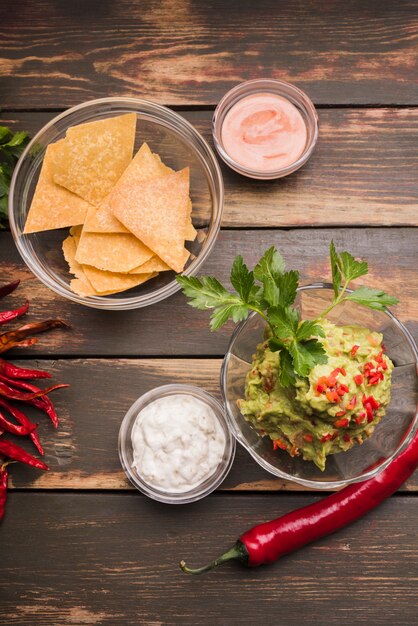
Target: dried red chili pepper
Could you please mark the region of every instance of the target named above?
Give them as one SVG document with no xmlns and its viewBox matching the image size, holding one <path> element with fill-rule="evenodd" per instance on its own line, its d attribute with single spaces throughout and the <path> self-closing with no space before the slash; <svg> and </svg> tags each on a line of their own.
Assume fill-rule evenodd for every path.
<svg viewBox="0 0 418 626">
<path fill-rule="evenodd" d="M 198 574 L 208 571 L 229 560 L 237 560 L 249 567 L 272 563 L 284 555 L 294 551 L 314 541 L 330 534 L 359 519 L 394 493 L 405 482 L 418 466 L 418 431 L 409 445 L 386 469 L 373 478 L 346 487 L 340 491 L 274 520 L 257 526 L 244 533 L 230 550 L 214 561 L 203 567 L 195 569 L 188 568 L 183 560 L 179 564 L 183 571 L 190 574 Z"/>
<path fill-rule="evenodd" d="M 5 510 L 5 506 L 7 497 L 8 475 L 8 471 L 7 467 L 14 461 L 7 461 L 1 465 L 0 470 L 0 522 L 3 517 Z"/>
<path fill-rule="evenodd" d="M 25 314 L 29 307 L 29 302 L 27 301 L 22 307 L 12 310 L 4 311 L 0 312 L 0 325 L 4 324 Z"/>
<path fill-rule="evenodd" d="M 29 402 L 35 399 L 42 397 L 55 390 L 61 388 L 68 387 L 68 384 L 60 384 L 51 386 L 45 389 L 40 390 L 36 392 L 29 393 L 25 393 L 12 388 L 8 385 L 3 382 L 0 382 L 0 395 L 5 397 L 11 400 L 15 400 L 25 402 Z"/>
<path fill-rule="evenodd" d="M 52 319 L 41 322 L 38 322 L 27 324 L 16 330 L 0 334 L 0 353 L 8 350 L 15 346 L 32 345 L 27 343 L 27 341 L 34 343 L 34 338 L 27 339 L 28 335 L 35 334 L 56 328 L 69 328 L 69 325 L 58 319 Z"/>
<path fill-rule="evenodd" d="M 9 441 L 4 440 L 0 439 L 0 454 L 5 456 L 13 460 L 18 461 L 23 463 L 45 471 L 50 470 L 48 466 L 40 460 L 34 457 L 23 449 Z"/>
<path fill-rule="evenodd" d="M 24 425 L 20 424 L 15 424 L 11 422 L 0 412 L 0 426 L 3 430 L 15 435 L 21 436 L 25 436 L 31 433 L 37 428 L 37 424 L 32 423 L 30 422 Z"/>
<path fill-rule="evenodd" d="M 12 405 L 0 396 L 0 405 L 8 411 L 19 423 L 23 425 L 27 425 L 32 423 L 26 415 L 21 411 L 17 408 Z M 32 431 L 29 435 L 30 438 L 42 457 L 44 455 L 44 451 L 39 439 L 39 437 L 36 431 Z"/>
<path fill-rule="evenodd" d="M 12 282 L 1 287 L 0 288 L 0 298 L 2 298 L 10 294 L 14 291 L 16 290 L 20 283 L 20 280 L 15 280 L 17 281 Z"/>
<path fill-rule="evenodd" d="M 3 359 L 0 359 L 0 374 L 5 376 L 9 378 L 26 379 L 36 379 L 51 378 L 51 374 L 49 372 L 42 370 L 22 368 L 15 365 Z"/>
<path fill-rule="evenodd" d="M 55 428 L 58 426 L 59 421 L 52 402 L 47 396 L 43 396 L 38 398 L 33 398 L 27 401 L 30 404 L 40 409 L 49 416 Z M 21 380 L 10 380 L 1 375 L 0 374 L 0 379 L 7 383 L 5 384 L 13 385 L 15 387 L 29 391 L 33 393 L 36 393 L 42 390 L 34 385 Z M 68 387 L 70 385 L 63 385 Z"/>
</svg>

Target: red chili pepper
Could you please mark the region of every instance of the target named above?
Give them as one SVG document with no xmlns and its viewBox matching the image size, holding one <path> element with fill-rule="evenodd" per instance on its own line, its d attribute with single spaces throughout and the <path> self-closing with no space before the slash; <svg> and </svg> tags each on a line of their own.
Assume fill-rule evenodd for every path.
<svg viewBox="0 0 418 626">
<path fill-rule="evenodd" d="M 0 439 L 0 454 L 1 454 L 11 459 L 15 460 L 42 470 L 49 470 L 48 466 L 40 460 L 34 457 L 28 453 L 23 449 L 16 445 L 11 442 Z"/>
<path fill-rule="evenodd" d="M 0 374 L 5 376 L 9 378 L 28 379 L 36 379 L 51 378 L 51 374 L 46 371 L 33 369 L 28 369 L 19 367 L 3 359 L 0 359 Z"/>
<path fill-rule="evenodd" d="M 0 395 L 0 405 L 8 411 L 20 424 L 25 425 L 33 424 L 32 423 L 23 412 L 18 409 L 9 403 L 3 398 Z M 29 435 L 30 438 L 42 457 L 44 455 L 44 451 L 39 439 L 39 437 L 36 431 L 32 431 Z"/>
<path fill-rule="evenodd" d="M 0 412 L 0 426 L 3 430 L 15 435 L 21 436 L 25 436 L 31 433 L 37 428 L 37 424 L 30 423 L 25 425 L 19 424 L 15 424 L 11 422 Z"/>
<path fill-rule="evenodd" d="M 12 282 L 1 287 L 0 290 L 0 298 L 2 298 L 12 293 L 19 286 L 20 282 L 20 279 L 16 281 Z"/>
<path fill-rule="evenodd" d="M 330 534 L 359 519 L 394 493 L 414 471 L 418 465 L 418 431 L 408 447 L 385 469 L 375 477 L 368 480 L 350 485 L 339 491 L 307 506 L 301 508 L 272 521 L 259 525 L 244 533 L 230 550 L 214 561 L 203 567 L 196 569 L 189 568 L 183 560 L 179 563 L 183 571 L 190 574 L 198 574 L 208 571 L 229 560 L 238 560 L 244 565 L 252 567 L 272 563 L 284 555 L 294 551 L 314 541 Z"/>
<path fill-rule="evenodd" d="M 4 324 L 25 314 L 29 307 L 29 302 L 27 301 L 22 307 L 12 310 L 4 311 L 0 312 L 0 325 Z"/>
<path fill-rule="evenodd" d="M 33 398 L 27 401 L 28 403 L 33 405 L 41 410 L 49 416 L 55 428 L 57 428 L 59 421 L 52 402 L 47 396 L 43 396 L 38 398 Z M 0 375 L 0 379 L 11 385 L 15 387 L 29 391 L 34 394 L 43 390 L 25 381 L 19 380 L 9 380 L 4 377 Z M 68 387 L 70 385 L 64 385 L 64 387 Z"/>
<path fill-rule="evenodd" d="M 313 436 L 310 434 L 305 434 L 304 437 L 303 437 L 306 442 L 312 442 L 313 440 Z"/>
<path fill-rule="evenodd" d="M 62 384 L 54 385 L 45 389 L 40 390 L 36 392 L 28 393 L 24 393 L 14 389 L 7 385 L 3 382 L 0 382 L 0 395 L 12 400 L 27 402 L 31 401 L 38 398 L 42 397 L 51 392 L 57 389 L 66 387 L 70 386 L 67 384 Z"/>
<path fill-rule="evenodd" d="M 27 324 L 15 330 L 0 334 L 0 353 L 8 350 L 15 346 L 31 345 L 37 340 L 33 338 L 27 339 L 28 335 L 35 334 L 54 328 L 69 328 L 69 325 L 58 319 L 51 319 L 46 321 Z"/>
<path fill-rule="evenodd" d="M 355 383 L 359 386 L 363 383 L 363 376 L 360 374 L 356 375 L 355 374 L 354 379 Z"/>
<path fill-rule="evenodd" d="M 360 347 L 359 345 L 353 345 L 350 352 L 351 357 L 354 358 L 357 352 Z"/>
<path fill-rule="evenodd" d="M 8 476 L 8 472 L 7 468 L 9 464 L 13 463 L 13 461 L 9 461 L 2 464 L 0 468 L 0 522 L 4 515 L 7 496 Z"/>
</svg>

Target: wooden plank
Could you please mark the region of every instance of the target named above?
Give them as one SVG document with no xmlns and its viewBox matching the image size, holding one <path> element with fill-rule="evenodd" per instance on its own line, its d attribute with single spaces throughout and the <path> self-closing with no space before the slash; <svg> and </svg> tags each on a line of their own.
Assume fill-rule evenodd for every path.
<svg viewBox="0 0 418 626">
<path fill-rule="evenodd" d="M 230 563 L 203 577 L 192 578 L 181 573 L 176 563 L 185 557 L 191 565 L 203 564 L 227 549 L 246 528 L 312 502 L 313 496 L 214 496 L 193 505 L 179 507 L 156 504 L 139 495 L 11 494 L 1 531 L 0 555 L 2 576 L 0 612 L 1 623 L 17 626 L 59 626 L 94 624 L 105 626 L 143 624 L 216 624 L 233 625 L 283 622 L 292 626 L 299 626 L 302 615 L 304 624 L 312 626 L 349 624 L 383 626 L 416 625 L 418 565 L 418 498 L 398 497 L 390 499 L 363 519 L 337 533 L 282 559 L 276 565 L 250 570 Z"/>
<path fill-rule="evenodd" d="M 418 225 L 418 189 L 416 173 L 418 169 L 418 109 L 375 109 L 364 111 L 349 109 L 323 109 L 319 111 L 320 125 L 320 137 L 316 151 L 307 165 L 297 173 L 279 181 L 256 181 L 239 176 L 222 163 L 225 186 L 225 203 L 223 221 L 224 227 L 268 227 L 366 225 Z M 2 113 L 0 122 L 16 129 L 27 129 L 32 136 L 56 113 Z M 184 116 L 199 129 L 212 146 L 210 111 L 182 112 Z"/>
<path fill-rule="evenodd" d="M 229 88 L 242 81 L 266 76 L 293 82 L 307 91 L 317 104 L 418 104 L 416 40 L 418 6 L 416 0 L 405 0 L 401 3 L 357 0 L 331 2 L 295 0 L 292 4 L 275 0 L 260 0 L 255 8 L 252 0 L 228 3 L 218 0 L 191 4 L 183 0 L 171 2 L 120 0 L 109 10 L 109 5 L 98 0 L 88 3 L 42 0 L 38 2 L 4 3 L 0 16 L 3 79 L 0 94 L 2 107 L 21 108 L 65 107 L 89 99 L 111 95 L 146 97 L 162 103 L 182 105 L 189 104 L 214 105 Z"/>
<path fill-rule="evenodd" d="M 28 350 L 19 350 L 19 354 L 106 356 L 144 356 L 223 355 L 226 351 L 233 325 L 229 324 L 216 333 L 210 333 L 207 313 L 191 309 L 181 292 L 154 306 L 126 312 L 99 311 L 74 304 L 59 297 L 38 282 L 22 263 L 9 233 L 2 232 L 0 236 L 0 262 L 2 283 L 20 277 L 23 286 L 4 303 L 13 306 L 27 297 L 31 303 L 29 320 L 42 319 L 57 315 L 68 321 L 74 329 L 67 331 L 54 331 L 40 336 L 39 343 Z M 332 237 L 339 249 L 347 249 L 357 256 L 364 256 L 369 260 L 370 273 L 364 280 L 365 284 L 382 288 L 400 298 L 401 304 L 395 312 L 413 333 L 417 331 L 418 309 L 415 286 L 416 272 L 416 229 L 350 229 L 326 229 L 288 231 L 280 230 L 247 231 L 222 231 L 211 255 L 203 269 L 204 273 L 216 276 L 227 282 L 233 258 L 240 252 L 250 265 L 254 265 L 264 250 L 274 244 L 284 253 L 288 266 L 301 270 L 301 284 L 329 279 L 328 247 Z"/>
<path fill-rule="evenodd" d="M 40 435 L 45 448 L 45 459 L 52 469 L 45 474 L 20 465 L 11 468 L 11 488 L 50 489 L 58 488 L 88 490 L 95 489 L 120 490 L 132 489 L 121 468 L 117 449 L 118 433 L 121 421 L 131 404 L 142 394 L 159 385 L 174 383 L 185 383 L 202 387 L 220 399 L 219 375 L 221 359 L 135 359 L 81 360 L 61 360 L 40 363 L 42 367 L 52 372 L 55 380 L 70 383 L 70 388 L 55 392 L 53 397 L 61 420 L 59 430 L 55 431 L 49 422 L 35 410 L 27 411 L 35 423 L 40 422 Z M 231 471 L 222 485 L 220 490 L 243 491 L 279 491 L 283 490 L 302 491 L 306 489 L 291 482 L 276 478 L 261 468 L 239 444 L 236 457 Z M 402 488 L 407 491 L 418 491 L 418 471 Z M 25 441 L 27 450 L 33 452 L 32 444 Z M 23 442 L 20 437 L 18 442 L 21 446 Z"/>
</svg>

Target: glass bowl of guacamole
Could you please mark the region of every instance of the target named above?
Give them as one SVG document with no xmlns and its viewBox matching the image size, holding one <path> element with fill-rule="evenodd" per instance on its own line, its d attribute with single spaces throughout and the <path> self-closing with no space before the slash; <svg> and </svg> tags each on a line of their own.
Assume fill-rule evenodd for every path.
<svg viewBox="0 0 418 626">
<path fill-rule="evenodd" d="M 255 313 L 237 327 L 232 337 L 221 371 L 221 383 L 229 424 L 236 438 L 263 468 L 280 478 L 318 489 L 338 488 L 376 475 L 407 446 L 418 425 L 417 404 L 417 347 L 409 331 L 392 313 L 373 311 L 352 302 L 346 302 L 334 309 L 320 323 L 326 337 L 320 338 L 328 358 L 327 363 L 315 365 L 307 378 L 301 378 L 288 388 L 281 387 L 277 374 L 279 364 L 278 353 L 270 350 L 267 343 L 268 333 L 264 320 Z M 320 283 L 299 288 L 297 303 L 302 319 L 315 319 L 332 301 L 332 286 Z"/>
</svg>

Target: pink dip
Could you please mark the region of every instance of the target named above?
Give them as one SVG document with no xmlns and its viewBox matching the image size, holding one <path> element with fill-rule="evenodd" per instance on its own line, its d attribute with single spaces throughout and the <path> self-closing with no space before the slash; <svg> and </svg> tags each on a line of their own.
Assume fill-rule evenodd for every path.
<svg viewBox="0 0 418 626">
<path fill-rule="evenodd" d="M 261 172 L 274 171 L 288 166 L 295 162 L 301 155 L 306 145 L 307 139 L 307 129 L 301 113 L 291 102 L 280 96 L 269 93 L 257 93 L 243 98 L 239 101 L 229 110 L 224 119 L 221 132 L 222 144 L 229 157 L 246 168 Z"/>
</svg>

